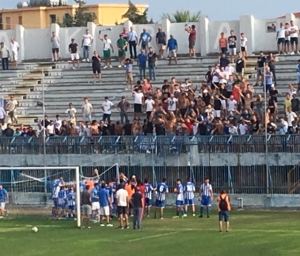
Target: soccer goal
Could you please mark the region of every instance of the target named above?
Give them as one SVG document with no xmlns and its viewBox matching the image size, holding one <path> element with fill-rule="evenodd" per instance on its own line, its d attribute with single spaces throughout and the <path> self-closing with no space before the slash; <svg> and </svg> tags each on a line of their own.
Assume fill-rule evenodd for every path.
<svg viewBox="0 0 300 256">
<path fill-rule="evenodd" d="M 6 206 L 6 208 L 13 212 L 15 211 L 19 214 L 43 214 L 47 215 L 53 212 L 53 197 L 55 189 L 55 182 L 59 186 L 63 185 L 66 189 L 68 194 L 69 188 L 73 188 L 73 199 L 74 203 L 72 204 L 78 227 L 81 227 L 81 216 L 80 193 L 88 180 L 92 180 L 97 183 L 99 179 L 108 182 L 113 177 L 119 181 L 119 165 L 116 163 L 105 170 L 98 168 L 101 170 L 96 172 L 97 167 L 59 167 L 0 167 L 0 184 L 8 192 L 9 198 L 9 202 Z M 66 204 L 66 211 L 68 211 L 69 201 L 67 195 Z"/>
</svg>

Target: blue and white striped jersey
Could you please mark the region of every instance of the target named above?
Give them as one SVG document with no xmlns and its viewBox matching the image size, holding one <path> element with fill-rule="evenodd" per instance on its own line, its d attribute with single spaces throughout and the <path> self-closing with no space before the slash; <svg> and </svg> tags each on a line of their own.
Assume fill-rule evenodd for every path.
<svg viewBox="0 0 300 256">
<path fill-rule="evenodd" d="M 63 190 L 65 189 L 61 190 L 60 190 L 58 194 L 58 202 L 59 204 L 63 204 L 66 203 L 67 199 L 67 190 Z"/>
<path fill-rule="evenodd" d="M 207 183 L 209 184 L 203 183 L 200 188 L 202 195 L 207 196 L 211 196 L 212 187 L 211 184 Z"/>
<path fill-rule="evenodd" d="M 75 206 L 75 194 L 73 192 L 69 192 L 67 195 L 68 206 Z"/>
<path fill-rule="evenodd" d="M 194 183 L 189 181 L 190 182 L 186 182 L 184 186 L 185 199 L 191 200 L 189 199 L 194 199 L 195 186 Z"/>
<path fill-rule="evenodd" d="M 96 188 L 93 188 L 91 192 L 91 201 L 94 202 L 99 202 L 98 191 Z"/>
<path fill-rule="evenodd" d="M 57 180 L 53 182 L 52 185 L 52 198 L 58 198 L 58 194 L 60 190 L 60 186 L 61 184 L 59 180 Z"/>
<path fill-rule="evenodd" d="M 184 199 L 184 188 L 182 184 L 179 184 L 177 187 L 177 194 L 178 192 L 176 199 L 178 201 L 183 201 Z"/>
<path fill-rule="evenodd" d="M 170 192 L 168 191 L 168 187 L 165 183 L 161 182 L 163 183 L 158 183 L 157 188 L 156 200 L 163 201 L 165 201 L 166 197 L 166 193 Z"/>
<path fill-rule="evenodd" d="M 153 188 L 152 184 L 148 183 L 145 183 L 145 198 L 147 198 L 151 200 L 152 198 L 152 194 Z"/>
</svg>

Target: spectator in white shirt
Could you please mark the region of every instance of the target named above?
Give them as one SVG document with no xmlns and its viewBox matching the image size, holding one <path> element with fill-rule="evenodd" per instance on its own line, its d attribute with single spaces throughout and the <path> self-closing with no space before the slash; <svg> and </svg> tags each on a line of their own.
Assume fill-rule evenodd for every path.
<svg viewBox="0 0 300 256">
<path fill-rule="evenodd" d="M 228 109 L 229 113 L 230 111 L 234 112 L 236 111 L 237 101 L 235 100 L 233 95 L 232 94 L 228 100 L 227 101 Z"/>
<path fill-rule="evenodd" d="M 55 128 L 53 120 L 50 120 L 50 122 L 47 127 L 46 130 L 47 137 L 48 136 L 54 136 L 55 134 Z"/>
<path fill-rule="evenodd" d="M 5 46 L 3 42 L 1 42 L 0 45 L 0 58 L 2 58 L 2 69 L 4 70 L 8 70 L 9 66 L 9 61 L 8 61 L 10 54 L 9 49 Z"/>
<path fill-rule="evenodd" d="M 295 25 L 293 20 L 290 21 L 290 26 L 289 30 L 290 38 L 291 50 L 291 54 L 295 54 L 295 53 L 299 54 L 298 47 L 298 41 L 299 31 L 298 26 Z"/>
<path fill-rule="evenodd" d="M 242 119 L 240 124 L 239 125 L 239 131 L 240 135 L 244 135 L 247 134 L 248 129 L 247 124 L 246 124 L 244 119 Z"/>
<path fill-rule="evenodd" d="M 55 129 L 55 131 L 56 135 L 60 135 L 60 131 L 62 124 L 62 120 L 61 120 L 59 115 L 56 115 L 56 119 L 54 123 Z"/>
<path fill-rule="evenodd" d="M 5 122 L 6 112 L 2 106 L 0 106 L 0 124 L 4 125 Z"/>
<path fill-rule="evenodd" d="M 130 32 L 128 34 L 128 39 L 130 54 L 130 59 L 137 59 L 137 49 L 136 49 L 138 42 L 138 36 L 136 32 L 135 30 L 134 32 L 132 25 L 130 28 Z"/>
<path fill-rule="evenodd" d="M 174 94 L 172 94 L 171 94 L 169 99 L 168 97 L 168 111 L 170 111 L 175 112 L 177 108 L 177 105 L 178 99 L 174 97 Z"/>
<path fill-rule="evenodd" d="M 136 89 L 132 91 L 134 98 L 134 118 L 139 119 L 140 119 L 140 115 L 142 112 L 142 106 L 144 98 L 144 94 L 142 93 L 140 89 Z"/>
<path fill-rule="evenodd" d="M 11 58 L 12 65 L 12 69 L 16 69 L 17 68 L 18 56 L 19 46 L 18 41 L 17 43 L 13 37 L 11 40 L 11 44 L 12 60 Z"/>
<path fill-rule="evenodd" d="M 88 61 L 89 63 L 89 54 L 90 48 L 93 43 L 94 40 L 92 35 L 89 33 L 89 29 L 86 29 L 86 32 L 83 36 L 82 42 L 82 46 L 81 46 L 83 49 L 83 60 L 82 60 L 83 62 Z"/>
<path fill-rule="evenodd" d="M 106 118 L 108 122 L 110 122 L 111 114 L 111 109 L 115 108 L 114 107 L 114 104 L 110 101 L 109 101 L 108 97 L 105 97 L 105 99 L 102 105 L 103 115 L 102 121 L 106 122 Z"/>
<path fill-rule="evenodd" d="M 279 131 L 280 135 L 284 135 L 287 134 L 288 130 L 288 123 L 283 119 L 285 118 L 280 118 L 280 127 Z"/>
<path fill-rule="evenodd" d="M 277 40 L 277 44 L 278 54 L 280 54 L 281 53 L 280 48 L 280 44 L 281 46 L 282 53 L 286 52 L 285 51 L 285 28 L 283 23 L 281 21 L 280 25 L 279 29 L 278 29 L 276 38 Z"/>
<path fill-rule="evenodd" d="M 246 38 L 244 33 L 241 33 L 240 42 L 241 51 L 244 58 L 247 57 L 247 45 L 248 39 Z"/>
<path fill-rule="evenodd" d="M 82 106 L 82 112 L 84 121 L 88 121 L 91 122 L 92 120 L 92 119 L 91 115 L 93 111 L 93 107 L 92 106 L 90 102 L 89 104 L 88 98 L 85 98 L 84 100 L 84 104 Z"/>
<path fill-rule="evenodd" d="M 230 135 L 238 135 L 238 130 L 236 126 L 235 126 L 231 123 L 228 124 L 229 128 L 228 131 Z"/>
<path fill-rule="evenodd" d="M 293 126 L 292 123 L 293 121 L 297 120 L 298 117 L 297 116 L 293 111 L 292 113 L 292 109 L 290 105 L 287 109 L 287 114 L 286 112 L 287 118 L 288 128 L 291 128 Z"/>
<path fill-rule="evenodd" d="M 77 113 L 76 109 L 74 108 L 72 103 L 69 103 L 69 107 L 66 111 L 65 113 L 68 114 L 69 120 L 70 122 L 75 123 L 76 123 L 77 116 L 76 112 Z"/>
<path fill-rule="evenodd" d="M 150 95 L 149 94 L 148 99 L 145 100 L 146 111 L 147 119 L 149 120 L 151 114 L 154 107 L 155 102 L 152 98 L 152 95 Z"/>
</svg>

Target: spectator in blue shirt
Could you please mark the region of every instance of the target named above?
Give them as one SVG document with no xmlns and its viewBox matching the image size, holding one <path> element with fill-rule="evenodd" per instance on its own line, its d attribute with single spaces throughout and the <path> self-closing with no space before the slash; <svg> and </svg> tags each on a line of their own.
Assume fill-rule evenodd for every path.
<svg viewBox="0 0 300 256">
<path fill-rule="evenodd" d="M 224 53 L 222 53 L 219 61 L 220 67 L 224 67 L 225 70 L 226 66 L 228 66 L 229 60 L 226 56 L 226 54 Z"/>
<path fill-rule="evenodd" d="M 174 39 L 173 35 L 170 35 L 170 39 L 168 40 L 167 49 L 168 51 L 169 49 L 169 66 L 171 63 L 172 58 L 174 58 L 175 62 L 176 65 L 177 63 L 177 54 L 176 54 L 178 50 L 178 46 L 177 41 L 178 40 Z"/>
<path fill-rule="evenodd" d="M 267 65 L 265 75 L 266 79 L 265 77 L 266 85 L 266 91 L 269 92 L 270 92 L 271 86 L 272 88 L 273 80 L 273 73 L 271 72 L 269 67 Z"/>
<path fill-rule="evenodd" d="M 148 44 L 152 39 L 151 35 L 147 32 L 146 33 L 146 29 L 144 27 L 143 31 L 140 36 L 139 43 L 140 44 L 141 42 L 141 48 L 145 50 L 145 52 L 147 52 L 148 46 Z"/>
<path fill-rule="evenodd" d="M 144 49 L 141 49 L 141 53 L 138 56 L 138 63 L 140 75 L 140 80 L 142 80 L 146 78 L 146 66 L 147 58 L 147 54 L 146 54 Z"/>
</svg>

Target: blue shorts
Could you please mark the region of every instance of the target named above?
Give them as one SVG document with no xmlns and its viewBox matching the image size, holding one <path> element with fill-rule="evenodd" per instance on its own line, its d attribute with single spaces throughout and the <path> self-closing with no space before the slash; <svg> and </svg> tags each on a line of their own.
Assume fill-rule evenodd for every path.
<svg viewBox="0 0 300 256">
<path fill-rule="evenodd" d="M 164 208 L 165 206 L 165 201 L 156 200 L 155 205 L 157 208 Z"/>
<path fill-rule="evenodd" d="M 69 204 L 68 208 L 70 211 L 74 211 L 75 209 L 75 205 L 71 205 L 71 207 Z"/>
<path fill-rule="evenodd" d="M 286 43 L 285 42 L 285 38 L 278 38 L 277 43 L 278 45 Z"/>
<path fill-rule="evenodd" d="M 176 200 L 176 205 L 177 207 L 182 206 L 184 205 L 182 200 Z"/>
<path fill-rule="evenodd" d="M 145 206 L 147 207 L 152 206 L 152 199 L 148 198 L 145 198 Z"/>
<path fill-rule="evenodd" d="M 66 204 L 59 204 L 58 207 L 59 208 L 63 210 L 66 209 Z"/>
<path fill-rule="evenodd" d="M 52 198 L 53 203 L 53 207 L 57 208 L 58 206 L 58 198 Z"/>
<path fill-rule="evenodd" d="M 203 195 L 201 199 L 201 206 L 211 206 L 211 201 L 210 196 L 205 196 Z"/>
<path fill-rule="evenodd" d="M 189 205 L 190 207 L 190 205 L 194 205 L 194 199 L 185 199 L 185 205 Z"/>
<path fill-rule="evenodd" d="M 224 220 L 226 222 L 230 221 L 229 220 L 229 211 L 219 211 L 218 216 L 219 214 L 219 221 L 223 221 Z"/>
</svg>

